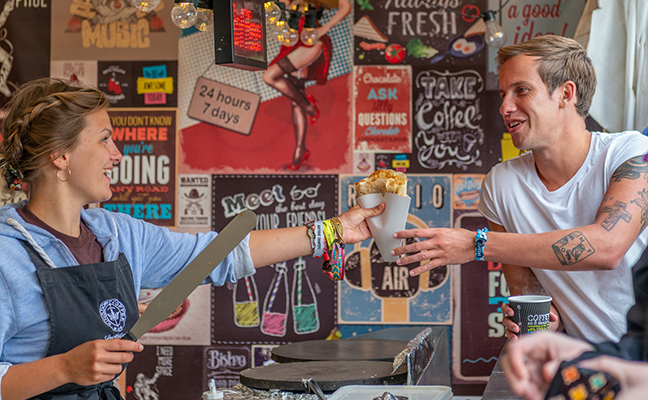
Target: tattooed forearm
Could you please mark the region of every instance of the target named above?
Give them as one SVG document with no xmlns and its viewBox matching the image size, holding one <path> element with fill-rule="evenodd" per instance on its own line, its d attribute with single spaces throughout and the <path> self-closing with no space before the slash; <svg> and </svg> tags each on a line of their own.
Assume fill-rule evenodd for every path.
<svg viewBox="0 0 648 400">
<path fill-rule="evenodd" d="M 626 211 L 626 203 L 621 201 L 616 201 L 613 206 L 608 206 L 604 207 L 600 212 L 609 214 L 601 224 L 602 227 L 608 231 L 612 229 L 621 218 L 628 223 L 632 218 L 632 214 Z"/>
<path fill-rule="evenodd" d="M 640 233 L 644 230 L 648 224 L 648 193 L 645 188 L 642 191 L 637 193 L 641 196 L 640 197 L 631 201 L 634 204 L 641 208 L 641 226 Z"/>
<path fill-rule="evenodd" d="M 644 178 L 648 180 L 648 163 L 644 162 L 643 156 L 637 156 L 627 161 L 618 167 L 614 173 L 612 177 L 614 182 L 618 182 L 624 179 L 636 180 L 644 176 Z"/>
<path fill-rule="evenodd" d="M 596 251 L 583 234 L 579 231 L 575 231 L 562 238 L 552 245 L 552 248 L 562 266 L 567 266 L 572 265 L 586 258 Z"/>
</svg>

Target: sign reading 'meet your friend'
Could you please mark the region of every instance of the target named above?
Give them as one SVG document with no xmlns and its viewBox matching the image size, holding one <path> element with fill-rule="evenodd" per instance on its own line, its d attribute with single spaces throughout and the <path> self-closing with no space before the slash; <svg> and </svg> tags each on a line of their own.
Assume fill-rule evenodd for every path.
<svg viewBox="0 0 648 400">
<path fill-rule="evenodd" d="M 260 102 L 260 95 L 200 77 L 197 81 L 188 112 L 189 117 L 249 136 Z"/>
</svg>

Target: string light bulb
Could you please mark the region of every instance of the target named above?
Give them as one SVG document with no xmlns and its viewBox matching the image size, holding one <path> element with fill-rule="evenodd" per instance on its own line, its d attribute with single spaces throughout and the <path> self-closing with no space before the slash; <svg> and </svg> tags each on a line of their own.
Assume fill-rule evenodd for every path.
<svg viewBox="0 0 648 400">
<path fill-rule="evenodd" d="M 481 15 L 486 27 L 485 39 L 486 43 L 491 47 L 499 49 L 505 44 L 507 39 L 507 35 L 504 29 L 496 22 L 494 12 L 490 10 Z"/>
<path fill-rule="evenodd" d="M 209 31 L 213 30 L 214 21 L 213 10 L 213 0 L 199 0 L 197 7 L 197 13 L 196 20 L 194 26 L 197 29 L 201 31 Z"/>
<path fill-rule="evenodd" d="M 174 0 L 174 6 L 171 12 L 171 20 L 177 27 L 182 29 L 186 29 L 194 25 L 197 18 L 197 11 L 193 3 L 186 0 Z"/>
<path fill-rule="evenodd" d="M 275 1 L 266 1 L 264 5 L 266 24 L 269 25 L 275 24 L 279 20 L 281 12 L 282 11 Z"/>
<path fill-rule="evenodd" d="M 290 12 L 290 17 L 288 21 L 288 33 L 284 38 L 283 45 L 289 47 L 295 46 L 300 39 L 299 30 L 298 32 L 299 27 L 299 23 L 302 13 L 298 11 L 294 10 Z"/>
<path fill-rule="evenodd" d="M 313 11 L 310 11 L 306 13 L 303 29 L 300 34 L 300 38 L 303 44 L 308 46 L 312 46 L 317 43 L 319 39 L 319 35 L 317 29 L 316 30 L 317 13 Z"/>
<path fill-rule="evenodd" d="M 160 0 L 132 0 L 133 5 L 138 9 L 143 12 L 149 12 L 153 10 L 159 6 Z"/>
</svg>

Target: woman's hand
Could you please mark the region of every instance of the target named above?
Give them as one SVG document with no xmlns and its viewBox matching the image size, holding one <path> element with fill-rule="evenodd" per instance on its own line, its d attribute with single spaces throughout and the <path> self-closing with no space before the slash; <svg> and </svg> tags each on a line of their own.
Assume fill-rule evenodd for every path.
<svg viewBox="0 0 648 400">
<path fill-rule="evenodd" d="M 111 380 L 122 371 L 122 364 L 131 362 L 134 357 L 133 352 L 141 352 L 143 349 L 143 345 L 129 340 L 113 339 L 109 340 L 96 340 L 82 344 L 65 353 L 60 355 L 62 359 L 62 369 L 68 381 L 84 386 L 93 385 Z"/>
<path fill-rule="evenodd" d="M 379 215 L 385 210 L 385 203 L 382 203 L 375 207 L 367 209 L 362 208 L 357 204 L 348 211 L 338 216 L 343 226 L 343 239 L 346 244 L 352 244 L 357 243 L 372 237 L 372 236 L 365 219 Z"/>
</svg>

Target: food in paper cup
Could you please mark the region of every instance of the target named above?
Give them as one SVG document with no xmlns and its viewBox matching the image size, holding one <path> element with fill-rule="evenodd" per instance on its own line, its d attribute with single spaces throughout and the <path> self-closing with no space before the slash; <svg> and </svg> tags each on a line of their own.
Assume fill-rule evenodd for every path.
<svg viewBox="0 0 648 400">
<path fill-rule="evenodd" d="M 368 177 L 363 179 L 355 184 L 356 196 L 361 196 L 374 193 L 381 194 L 391 193 L 403 196 L 407 196 L 407 177 L 404 173 L 395 171 L 390 169 L 382 169 L 374 172 Z"/>
<path fill-rule="evenodd" d="M 368 218 L 367 223 L 384 261 L 389 262 L 395 262 L 398 257 L 391 255 L 391 250 L 401 245 L 402 240 L 393 238 L 393 234 L 405 228 L 409 211 L 410 198 L 407 194 L 407 178 L 405 174 L 391 170 L 377 170 L 368 177 L 355 184 L 356 194 L 358 203 L 364 208 L 374 207 L 383 202 L 386 206 L 384 212 L 380 215 Z"/>
</svg>

